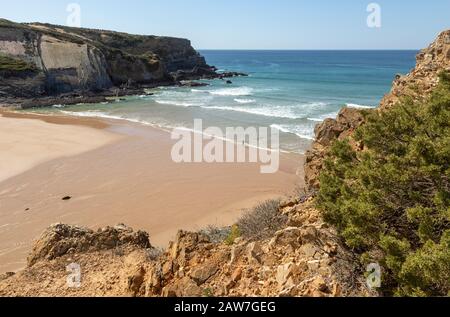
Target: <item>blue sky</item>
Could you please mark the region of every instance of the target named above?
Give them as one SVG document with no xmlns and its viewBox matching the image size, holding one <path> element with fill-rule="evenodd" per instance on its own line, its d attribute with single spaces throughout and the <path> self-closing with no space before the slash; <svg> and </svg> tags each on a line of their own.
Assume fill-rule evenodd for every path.
<svg viewBox="0 0 450 317">
<path fill-rule="evenodd" d="M 163 35 L 189 38 L 197 49 L 417 49 L 427 46 L 441 30 L 450 28 L 450 0 L 304 0 L 111 0 L 41 0 L 37 1 L 23 0 L 0 0 L 0 17 L 20 22 L 38 21 L 65 25 L 67 18 L 66 6 L 70 3 L 78 3 L 81 7 L 81 22 L 83 27 L 109 29 L 131 33 Z M 381 6 L 381 28 L 367 28 L 367 4 L 375 2 Z"/>
</svg>

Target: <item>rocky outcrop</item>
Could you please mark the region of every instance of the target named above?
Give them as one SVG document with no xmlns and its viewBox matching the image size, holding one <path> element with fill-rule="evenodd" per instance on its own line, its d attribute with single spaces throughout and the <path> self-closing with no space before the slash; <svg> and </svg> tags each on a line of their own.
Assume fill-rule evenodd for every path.
<svg viewBox="0 0 450 317">
<path fill-rule="evenodd" d="M 136 296 L 159 297 L 224 296 L 308 296 L 321 297 L 344 296 L 371 296 L 376 294 L 367 289 L 363 270 L 357 266 L 353 254 L 344 247 L 334 230 L 326 225 L 310 199 L 293 200 L 283 204 L 278 211 L 287 217 L 288 223 L 272 236 L 263 240 L 248 240 L 238 237 L 232 244 L 222 235 L 212 234 L 212 231 L 194 232 L 180 231 L 166 251 L 160 251 L 151 247 L 146 233 L 136 232 L 122 225 L 97 231 L 59 224 L 48 228 L 36 243 L 30 255 L 28 268 L 15 274 L 6 274 L 0 278 L 0 296 Z M 71 287 L 66 282 L 71 271 L 67 271 L 67 266 L 73 262 L 80 267 L 81 287 Z"/>
<path fill-rule="evenodd" d="M 90 92 L 100 95 L 135 93 L 136 89 L 161 85 L 175 85 L 181 80 L 209 78 L 222 78 L 223 74 L 217 74 L 215 68 L 207 65 L 205 59 L 193 48 L 188 40 L 166 37 L 133 35 L 108 31 L 73 28 L 43 24 L 20 24 L 0 19 L 0 104 L 17 103 L 22 105 L 25 99 L 55 96 L 62 94 L 75 93 L 83 97 Z"/>
<path fill-rule="evenodd" d="M 450 71 L 450 30 L 441 33 L 435 41 L 427 48 L 421 51 L 417 56 L 417 65 L 410 73 L 404 76 L 398 75 L 395 80 L 391 92 L 384 97 L 376 111 L 386 111 L 397 103 L 403 98 L 407 97 L 417 101 L 426 99 L 439 82 L 439 74 L 443 71 Z M 315 132 L 316 138 L 311 149 L 306 153 L 305 174 L 306 183 L 310 191 L 316 191 L 319 187 L 319 175 L 322 168 L 325 157 L 332 143 L 336 140 L 341 140 L 350 137 L 349 139 L 355 149 L 362 149 L 363 145 L 357 143 L 351 137 L 356 129 L 364 123 L 364 112 L 368 112 L 368 110 L 363 110 L 343 108 L 336 119 L 327 119 L 316 127 Z"/>
<path fill-rule="evenodd" d="M 95 232 L 89 229 L 75 226 L 70 226 L 62 224 L 56 224 L 48 228 L 35 243 L 28 260 L 28 266 L 32 266 L 38 262 L 44 260 L 53 260 L 68 254 L 97 251 L 108 250 L 124 246 L 132 246 L 146 249 L 151 248 L 148 234 L 141 231 L 135 232 L 130 228 L 123 225 L 119 225 L 115 227 L 107 227 Z"/>
<path fill-rule="evenodd" d="M 311 149 L 306 153 L 305 170 L 305 181 L 308 187 L 312 191 L 319 189 L 319 177 L 323 164 L 324 158 L 332 143 L 337 140 L 342 140 L 352 135 L 355 130 L 364 123 L 364 118 L 362 110 L 346 107 L 341 110 L 336 119 L 328 119 L 316 126 L 315 131 L 316 138 Z M 356 149 L 362 146 L 353 141 L 353 145 Z"/>
<path fill-rule="evenodd" d="M 385 96 L 380 105 L 380 110 L 388 109 L 394 105 L 402 98 L 407 96 L 416 100 L 420 100 L 427 97 L 439 82 L 439 73 L 443 71 L 450 71 L 450 29 L 441 33 L 433 43 L 427 48 L 421 51 L 417 56 L 417 65 L 410 73 L 404 76 L 398 75 L 393 84 L 391 92 Z"/>
<path fill-rule="evenodd" d="M 290 207 L 280 208 L 279 212 L 289 217 L 288 225 L 268 239 L 253 241 L 238 238 L 232 245 L 212 243 L 209 239 L 201 234 L 181 233 L 169 250 L 161 259 L 163 269 L 155 271 L 147 288 L 147 295 L 156 296 L 187 296 L 198 295 L 199 287 L 204 296 L 311 296 L 323 297 L 354 295 L 374 295 L 364 286 L 364 275 L 354 264 L 352 254 L 343 247 L 335 232 L 323 223 L 318 211 L 313 208 L 311 199 L 301 204 L 294 200 Z M 185 284 L 198 286 L 189 288 L 193 293 L 180 292 Z"/>
</svg>

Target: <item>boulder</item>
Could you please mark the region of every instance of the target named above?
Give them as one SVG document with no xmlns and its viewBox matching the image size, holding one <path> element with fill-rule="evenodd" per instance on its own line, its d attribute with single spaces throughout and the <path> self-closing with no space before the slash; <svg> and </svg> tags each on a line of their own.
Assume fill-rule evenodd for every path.
<svg viewBox="0 0 450 317">
<path fill-rule="evenodd" d="M 282 265 L 278 266 L 276 274 L 276 280 L 279 286 L 282 287 L 289 281 L 289 279 L 291 276 L 294 265 L 293 263 L 289 263 Z"/>
<path fill-rule="evenodd" d="M 218 272 L 219 268 L 216 262 L 211 261 L 194 269 L 190 274 L 191 277 L 199 286 L 202 285 L 214 275 Z"/>
<path fill-rule="evenodd" d="M 299 237 L 301 236 L 301 229 L 300 229 L 296 227 L 289 227 L 287 228 L 276 232 L 274 238 L 270 241 L 269 246 L 271 248 L 282 246 L 287 246 L 289 245 L 295 248 L 299 247 L 300 245 Z"/>
<path fill-rule="evenodd" d="M 162 297 L 199 297 L 203 295 L 203 291 L 193 280 L 188 277 L 184 277 L 186 278 L 181 279 L 170 285 L 163 288 L 162 293 Z"/>
<path fill-rule="evenodd" d="M 13 272 L 6 272 L 8 273 L 0 274 L 0 281 L 5 280 L 15 275 L 15 273 Z"/>
<path fill-rule="evenodd" d="M 146 249 L 151 248 L 148 233 L 141 231 L 134 232 L 131 228 L 121 225 L 114 227 L 106 227 L 96 232 L 86 228 L 61 224 L 55 224 L 48 228 L 35 243 L 28 258 L 28 266 L 32 266 L 41 260 L 52 260 L 63 256 L 69 253 L 78 253 L 92 251 L 100 251 L 114 249 L 121 246 L 133 246 L 139 248 Z"/>
<path fill-rule="evenodd" d="M 143 285 L 146 272 L 144 268 L 145 267 L 139 267 L 133 275 L 128 278 L 128 289 L 132 294 L 134 296 L 138 295 L 140 291 L 142 285 Z"/>
</svg>

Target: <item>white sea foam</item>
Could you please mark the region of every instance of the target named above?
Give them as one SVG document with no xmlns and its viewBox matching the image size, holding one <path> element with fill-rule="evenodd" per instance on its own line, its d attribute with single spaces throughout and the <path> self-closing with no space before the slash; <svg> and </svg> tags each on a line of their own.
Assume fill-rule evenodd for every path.
<svg viewBox="0 0 450 317">
<path fill-rule="evenodd" d="M 321 118 L 307 118 L 307 120 L 315 122 L 322 122 L 325 120 Z"/>
<path fill-rule="evenodd" d="M 164 105 L 170 105 L 182 107 L 199 107 L 205 104 L 201 103 L 194 103 L 186 102 L 171 100 L 162 100 L 158 99 L 154 101 L 156 102 L 156 103 Z"/>
<path fill-rule="evenodd" d="M 234 100 L 234 101 L 240 104 L 249 104 L 254 103 L 257 101 L 253 99 L 241 99 L 237 98 L 235 99 Z"/>
<path fill-rule="evenodd" d="M 257 115 L 268 117 L 273 117 L 289 119 L 297 119 L 302 118 L 302 116 L 298 116 L 294 114 L 290 108 L 284 107 L 278 107 L 274 108 L 266 107 L 251 108 L 243 107 L 218 106 L 217 106 L 205 106 L 204 109 L 213 109 L 226 111 L 230 111 L 239 112 Z"/>
<path fill-rule="evenodd" d="M 249 87 L 245 87 L 229 88 L 225 88 L 214 90 L 208 91 L 211 95 L 224 96 L 249 96 L 253 94 L 253 89 Z"/>
<path fill-rule="evenodd" d="M 207 106 L 201 107 L 207 109 L 213 109 L 227 111 L 232 111 L 258 115 L 267 117 L 271 117 L 287 119 L 304 119 L 307 115 L 311 108 L 322 107 L 326 106 L 328 104 L 319 102 L 311 103 L 288 106 L 282 106 L 270 105 L 258 107 L 228 106 Z"/>
<path fill-rule="evenodd" d="M 272 124 L 271 127 L 277 129 L 282 132 L 296 135 L 302 139 L 313 140 L 315 139 L 313 134 L 314 134 L 312 130 L 306 128 L 302 128 L 297 125 L 284 125 Z"/>
<path fill-rule="evenodd" d="M 195 89 L 191 89 L 191 92 L 194 93 L 208 93 L 209 95 L 209 91 L 207 90 Z"/>
<path fill-rule="evenodd" d="M 152 123 L 138 119 L 128 118 L 121 116 L 115 115 L 111 115 L 104 112 L 94 110 L 88 111 L 82 111 L 78 112 L 74 111 L 65 111 L 61 110 L 60 112 L 68 115 L 80 117 L 102 118 L 108 119 L 119 120 L 123 120 L 135 123 L 137 123 L 145 125 L 153 125 Z"/>
<path fill-rule="evenodd" d="M 365 109 L 373 109 L 374 107 L 372 106 L 362 105 L 350 103 L 347 103 L 346 106 L 350 108 Z"/>
<path fill-rule="evenodd" d="M 286 133 L 293 133 L 284 126 L 275 124 L 272 124 L 271 127 L 272 128 L 278 129 L 280 131 Z"/>
</svg>

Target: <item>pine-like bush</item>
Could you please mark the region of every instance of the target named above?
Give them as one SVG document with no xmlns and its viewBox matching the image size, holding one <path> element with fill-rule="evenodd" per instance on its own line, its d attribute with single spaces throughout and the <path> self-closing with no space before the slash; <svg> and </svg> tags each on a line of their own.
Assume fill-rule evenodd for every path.
<svg viewBox="0 0 450 317">
<path fill-rule="evenodd" d="M 406 99 L 388 111 L 366 113 L 367 123 L 357 130 L 354 137 L 364 145 L 364 151 L 358 152 L 353 150 L 348 140 L 335 142 L 327 159 L 320 178 L 321 186 L 317 201 L 318 208 L 322 211 L 326 220 L 337 228 L 349 247 L 361 253 L 363 262 L 379 262 L 385 269 L 383 280 L 383 290 L 386 295 L 413 296 L 448 296 L 450 291 L 450 76 L 443 73 L 439 84 L 428 102 L 416 102 Z"/>
</svg>

